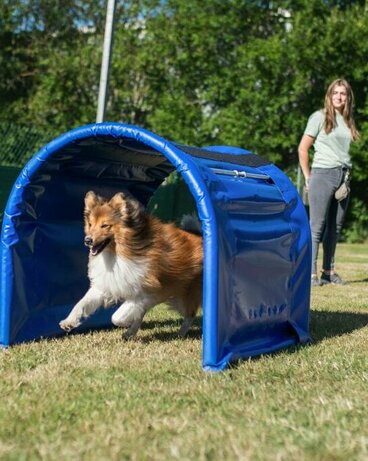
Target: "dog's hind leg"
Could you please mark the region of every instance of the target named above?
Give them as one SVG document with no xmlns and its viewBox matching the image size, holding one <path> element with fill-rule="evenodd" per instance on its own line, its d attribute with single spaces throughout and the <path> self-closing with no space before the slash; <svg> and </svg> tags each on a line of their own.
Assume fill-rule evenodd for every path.
<svg viewBox="0 0 368 461">
<path fill-rule="evenodd" d="M 185 337 L 190 329 L 192 325 L 195 318 L 197 309 L 192 305 L 191 301 L 187 300 L 186 302 L 181 298 L 172 298 L 168 303 L 169 307 L 179 312 L 184 318 L 178 334 L 181 337 Z M 187 308 L 189 304 L 189 309 Z"/>
<path fill-rule="evenodd" d="M 195 318 L 196 317 L 185 317 L 180 328 L 179 333 L 178 333 L 180 337 L 184 338 L 188 333 L 192 325 Z"/>
<path fill-rule="evenodd" d="M 91 287 L 84 296 L 74 307 L 68 316 L 68 317 L 61 321 L 59 324 L 62 329 L 68 332 L 77 327 L 87 318 L 95 312 L 99 307 L 103 305 L 104 298 L 101 292 Z"/>
<path fill-rule="evenodd" d="M 179 337 L 185 337 L 188 333 L 193 323 L 197 313 L 199 305 L 201 304 L 202 290 L 202 281 L 200 276 L 191 283 L 181 299 L 177 299 L 174 307 L 181 312 L 184 317 L 183 322 L 179 331 Z"/>
</svg>

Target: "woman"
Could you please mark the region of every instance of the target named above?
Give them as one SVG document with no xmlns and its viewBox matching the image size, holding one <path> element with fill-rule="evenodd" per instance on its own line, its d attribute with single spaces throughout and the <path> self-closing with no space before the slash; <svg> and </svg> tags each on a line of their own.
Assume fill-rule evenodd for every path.
<svg viewBox="0 0 368 461">
<path fill-rule="evenodd" d="M 313 113 L 309 119 L 298 149 L 300 165 L 304 175 L 306 187 L 309 197 L 311 235 L 312 233 L 312 286 L 328 284 L 343 284 L 343 281 L 334 269 L 334 259 L 337 240 L 343 224 L 349 201 L 349 189 L 346 197 L 338 200 L 335 197 L 335 193 L 345 181 L 350 174 L 352 164 L 349 152 L 351 141 L 355 141 L 359 136 L 353 117 L 354 96 L 349 83 L 343 79 L 337 79 L 330 84 L 325 97 L 324 109 Z M 317 263 L 319 244 L 322 239 L 323 245 L 323 260 L 322 273 L 319 281 L 317 273 Z M 313 164 L 311 170 L 309 164 L 309 151 L 313 144 L 314 150 Z"/>
</svg>

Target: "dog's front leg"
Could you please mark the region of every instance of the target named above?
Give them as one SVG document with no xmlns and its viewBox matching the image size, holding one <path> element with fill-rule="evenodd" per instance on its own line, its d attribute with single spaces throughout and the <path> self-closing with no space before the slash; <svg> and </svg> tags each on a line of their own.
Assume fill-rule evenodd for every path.
<svg viewBox="0 0 368 461">
<path fill-rule="evenodd" d="M 62 329 L 68 332 L 77 327 L 87 318 L 95 312 L 103 303 L 104 299 L 102 293 L 98 290 L 92 287 L 86 292 L 86 293 L 82 299 L 76 304 L 68 316 L 68 317 L 61 321 L 59 324 Z"/>
<path fill-rule="evenodd" d="M 123 339 L 128 339 L 133 337 L 137 332 L 142 324 L 143 318 L 148 309 L 153 306 L 149 303 L 142 301 L 131 300 L 127 300 L 119 307 L 112 317 L 112 323 L 117 326 L 127 328 L 126 332 L 123 335 Z"/>
</svg>

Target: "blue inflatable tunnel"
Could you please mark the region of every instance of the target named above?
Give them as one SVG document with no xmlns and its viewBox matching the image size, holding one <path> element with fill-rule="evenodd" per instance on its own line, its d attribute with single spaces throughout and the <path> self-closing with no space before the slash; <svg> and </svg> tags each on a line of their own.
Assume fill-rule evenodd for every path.
<svg viewBox="0 0 368 461">
<path fill-rule="evenodd" d="M 240 148 L 217 146 L 201 148 L 177 144 L 138 127 L 119 123 L 100 123 L 77 128 L 55 139 L 40 150 L 26 165 L 14 185 L 5 210 L 2 227 L 0 260 L 1 268 L 0 344 L 4 347 L 26 341 L 63 334 L 58 325 L 88 288 L 87 269 L 88 252 L 83 244 L 83 210 L 85 193 L 91 190 L 108 197 L 121 190 L 129 190 L 145 207 L 155 191 L 171 172 L 177 170 L 187 184 L 196 204 L 203 231 L 204 245 L 203 332 L 203 369 L 208 370 L 222 370 L 232 361 L 271 352 L 309 340 L 308 328 L 310 297 L 310 233 L 306 211 L 295 188 L 285 174 L 264 159 Z M 80 329 L 111 326 L 111 310 L 99 309 Z"/>
</svg>

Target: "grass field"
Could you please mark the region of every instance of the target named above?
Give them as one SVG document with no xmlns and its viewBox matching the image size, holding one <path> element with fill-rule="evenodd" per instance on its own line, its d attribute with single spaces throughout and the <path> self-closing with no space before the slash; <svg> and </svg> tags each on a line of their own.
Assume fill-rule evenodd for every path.
<svg viewBox="0 0 368 461">
<path fill-rule="evenodd" d="M 175 314 L 160 307 L 150 313 L 137 340 L 122 343 L 120 330 L 101 331 L 20 345 L 0 352 L 1 361 L 0 406 L 0 459 L 4 461 L 59 460 L 184 460 L 347 461 L 368 460 L 368 245 L 343 245 L 338 247 L 337 258 L 340 274 L 350 283 L 345 286 L 316 287 L 312 292 L 311 333 L 314 340 L 312 344 L 256 359 L 243 361 L 221 373 L 204 373 L 201 368 L 201 330 L 199 321 L 188 339 L 178 340 L 175 334 L 180 323 Z"/>
</svg>

